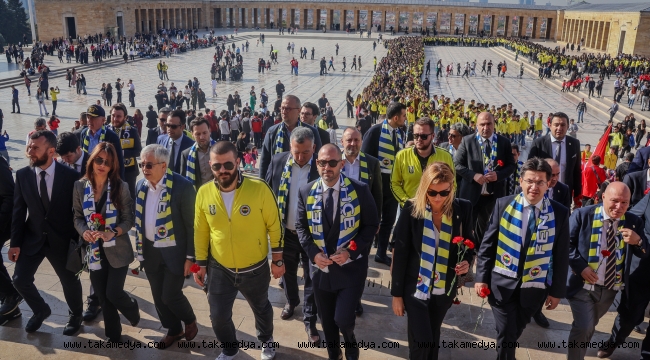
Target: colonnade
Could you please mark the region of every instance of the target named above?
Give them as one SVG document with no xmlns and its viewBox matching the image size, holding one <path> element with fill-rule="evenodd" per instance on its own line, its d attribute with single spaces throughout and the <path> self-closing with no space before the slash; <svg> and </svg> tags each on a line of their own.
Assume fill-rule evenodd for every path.
<svg viewBox="0 0 650 360">
<path fill-rule="evenodd" d="M 611 24 L 609 21 L 586 20 L 578 19 L 566 19 L 565 17 L 560 40 L 564 42 L 576 44 L 576 45 L 582 43 L 582 46 L 598 50 L 607 50 L 609 36 Z"/>
</svg>

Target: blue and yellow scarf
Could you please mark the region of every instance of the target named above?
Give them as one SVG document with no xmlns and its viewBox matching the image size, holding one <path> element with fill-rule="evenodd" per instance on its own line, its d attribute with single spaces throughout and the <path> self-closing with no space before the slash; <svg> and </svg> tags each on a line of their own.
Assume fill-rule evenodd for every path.
<svg viewBox="0 0 650 360">
<path fill-rule="evenodd" d="M 404 147 L 404 140 L 401 132 L 398 128 L 393 130 L 397 132 L 398 149 L 395 149 L 392 142 L 392 137 L 390 127 L 387 120 L 384 120 L 381 127 L 381 132 L 379 140 L 378 157 L 380 164 L 382 173 L 390 174 L 392 171 L 396 153 Z"/>
<path fill-rule="evenodd" d="M 294 162 L 293 156 L 289 156 L 286 162 L 280 179 L 280 183 L 277 196 L 277 201 L 282 221 L 286 226 L 286 212 L 290 186 L 291 184 L 292 169 Z M 311 158 L 308 164 L 311 167 Z"/>
<path fill-rule="evenodd" d="M 191 181 L 194 186 L 196 178 L 196 162 L 198 157 L 197 154 L 198 145 L 196 142 L 190 149 L 187 160 L 186 169 L 186 174 L 187 172 L 186 178 Z M 216 143 L 214 140 L 210 139 L 210 144 L 208 150 Z"/>
<path fill-rule="evenodd" d="M 91 216 L 94 214 L 101 214 L 101 211 L 96 210 L 96 204 L 92 187 L 90 180 L 85 180 L 84 195 L 82 206 L 84 215 L 87 225 L 91 231 L 99 231 L 100 229 L 95 227 L 95 225 L 91 220 Z M 111 191 L 110 182 L 107 183 L 107 198 L 105 206 L 105 231 L 109 231 L 115 228 L 117 220 L 117 211 L 111 201 Z M 101 263 L 99 243 L 97 241 L 88 245 L 87 254 L 87 262 L 89 270 L 97 270 L 101 269 Z M 103 242 L 103 248 L 115 246 L 115 237 L 112 240 Z"/>
<path fill-rule="evenodd" d="M 284 145 L 284 131 L 286 130 L 286 126 L 284 122 L 282 122 L 279 127 L 278 132 L 277 130 L 276 137 L 275 146 L 273 150 L 273 154 L 278 154 L 284 152 L 283 143 Z M 296 126 L 298 127 L 303 125 L 304 124 L 300 121 L 299 120 Z"/>
<path fill-rule="evenodd" d="M 90 129 L 88 128 L 83 139 L 82 150 L 88 154 L 88 150 L 90 142 Z M 99 142 L 103 142 L 105 138 L 105 135 L 106 131 L 104 126 L 101 126 L 103 127 L 99 130 L 100 132 Z"/>
<path fill-rule="evenodd" d="M 491 152 L 490 157 L 488 157 L 483 146 L 484 140 L 481 136 L 477 134 L 476 137 L 477 141 L 478 141 L 482 151 L 484 167 L 484 175 L 496 168 L 497 146 L 497 135 L 493 134 L 490 140 L 491 144 Z"/>
<path fill-rule="evenodd" d="M 370 179 L 369 180 L 368 165 L 367 160 L 365 155 L 363 152 L 359 152 L 358 156 L 359 162 L 359 181 L 361 181 L 366 184 L 369 185 Z M 345 167 L 343 167 L 342 171 L 347 177 L 347 174 L 345 174 Z"/>
<path fill-rule="evenodd" d="M 439 234 L 438 245 L 436 249 L 436 243 L 434 227 L 432 216 L 431 207 L 427 203 L 424 221 L 420 262 L 420 268 L 414 297 L 423 300 L 429 299 L 430 294 L 437 295 L 441 295 L 445 293 L 446 288 L 446 278 L 448 267 L 448 261 L 452 235 L 452 219 L 444 214 L 442 218 L 442 225 Z M 431 288 L 431 283 L 433 275 L 433 288 Z M 435 260 L 435 272 L 434 269 L 434 258 Z"/>
<path fill-rule="evenodd" d="M 173 186 L 173 174 L 168 167 L 162 182 L 167 186 L 161 191 L 161 198 L 158 203 L 157 216 L 155 223 L 156 232 L 154 242 L 154 247 L 170 247 L 176 245 L 171 212 L 171 193 Z M 144 238 L 142 224 L 144 215 L 143 211 L 148 191 L 148 183 L 145 179 L 142 184 L 137 193 L 136 206 L 136 217 L 135 221 L 136 229 L 136 243 L 137 257 L 138 261 L 143 261 L 143 242 Z"/>
<path fill-rule="evenodd" d="M 600 262 L 602 256 L 600 238 L 602 233 L 603 221 L 603 205 L 595 207 L 594 219 L 592 223 L 592 227 L 589 250 L 588 263 L 589 267 L 596 271 Z M 620 290 L 623 283 L 623 272 L 625 256 L 625 244 L 619 231 L 625 226 L 625 214 L 619 220 L 618 225 L 616 254 L 616 267 L 615 284 L 613 290 Z M 594 285 L 585 281 L 584 288 L 589 291 L 593 291 Z M 614 255 L 610 255 L 609 260 Z"/>
</svg>

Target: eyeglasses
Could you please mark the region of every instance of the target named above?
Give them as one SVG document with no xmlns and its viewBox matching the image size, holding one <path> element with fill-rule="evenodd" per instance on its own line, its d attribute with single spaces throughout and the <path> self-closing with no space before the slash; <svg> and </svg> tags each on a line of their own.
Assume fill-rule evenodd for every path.
<svg viewBox="0 0 650 360">
<path fill-rule="evenodd" d="M 174 130 L 182 126 L 183 125 L 173 124 L 166 124 L 167 127 L 172 129 L 173 130 Z"/>
<path fill-rule="evenodd" d="M 457 135 L 449 133 L 448 136 L 448 138 L 456 138 L 457 136 Z"/>
<path fill-rule="evenodd" d="M 102 165 L 106 165 L 104 166 L 110 167 L 109 161 L 100 157 L 95 157 L 94 161 L 93 161 L 95 165 L 101 166 Z"/>
<path fill-rule="evenodd" d="M 314 115 L 310 112 L 308 113 L 304 112 L 301 112 L 300 115 L 308 116 L 312 116 Z"/>
<path fill-rule="evenodd" d="M 449 190 L 437 191 L 433 190 L 429 190 L 427 191 L 427 195 L 431 197 L 435 197 L 439 195 L 444 198 L 449 196 L 451 192 L 451 189 L 447 189 Z"/>
<path fill-rule="evenodd" d="M 536 185 L 537 187 L 541 187 L 548 183 L 546 182 L 548 181 L 541 180 L 536 182 L 529 179 L 523 179 L 524 182 L 529 186 Z"/>
<path fill-rule="evenodd" d="M 427 140 L 426 139 L 433 134 L 413 134 L 415 140 L 419 139 L 423 140 Z"/>
<path fill-rule="evenodd" d="M 287 111 L 299 109 L 301 108 L 293 107 L 281 107 L 280 109 L 281 111 L 285 111 L 285 110 Z"/>
<path fill-rule="evenodd" d="M 148 163 L 142 162 L 137 165 L 142 169 L 144 169 L 151 170 L 155 165 L 162 164 L 162 162 L 156 163 Z"/>
<path fill-rule="evenodd" d="M 342 160 L 317 160 L 316 163 L 319 167 L 323 168 L 327 166 L 325 165 L 328 165 L 333 168 L 337 166 L 340 162 Z"/>
<path fill-rule="evenodd" d="M 223 164 L 219 163 L 213 163 L 211 166 L 212 170 L 215 171 L 220 171 L 222 167 L 229 171 L 234 169 L 235 165 L 233 162 L 227 162 Z"/>
</svg>

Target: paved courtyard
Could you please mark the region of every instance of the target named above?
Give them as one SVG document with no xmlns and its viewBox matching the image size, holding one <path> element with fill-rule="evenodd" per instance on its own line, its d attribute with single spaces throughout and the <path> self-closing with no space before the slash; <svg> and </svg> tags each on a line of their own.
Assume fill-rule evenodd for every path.
<svg viewBox="0 0 650 360">
<path fill-rule="evenodd" d="M 339 33 L 302 32 L 298 35 L 277 36 L 277 32 L 267 31 L 265 45 L 255 46 L 259 32 L 241 32 L 235 39 L 239 45 L 249 39 L 249 52 L 244 54 L 244 81 L 219 83 L 217 99 L 211 99 L 209 70 L 214 50 L 202 49 L 164 59 L 169 64 L 169 78 L 179 87 L 195 76 L 201 81 L 210 108 L 224 109 L 228 93 L 247 94 L 252 85 L 258 90 L 265 88 L 273 100 L 275 96 L 275 85 L 279 79 L 286 85 L 286 93 L 296 95 L 303 101 L 316 101 L 324 92 L 332 104 L 341 125 L 354 125 L 345 116 L 345 93 L 350 88 L 356 97 L 372 76 L 372 56 L 380 58 L 386 54 L 382 45 L 372 50 L 372 40 Z M 196 339 L 163 351 L 148 348 L 129 350 L 97 348 L 97 341 L 104 339 L 102 315 L 94 322 L 85 325 L 75 338 L 61 335 L 68 316 L 60 283 L 49 263 L 44 262 L 36 276 L 36 283 L 54 312 L 37 333 L 27 334 L 23 329 L 32 312 L 22 303 L 23 317 L 0 328 L 0 359 L 70 358 L 153 359 L 215 358 L 221 351 L 207 346 L 214 338 L 205 293 L 191 280 L 186 281 L 185 291 L 198 317 L 199 333 Z M 540 82 L 532 72 L 527 72 L 522 79 L 515 78 L 518 68 L 503 49 L 441 47 L 426 49 L 426 56 L 432 62 L 431 93 L 495 104 L 511 102 L 517 110 L 538 112 L 563 111 L 574 117 L 577 102 L 574 95 L 562 93 L 552 82 Z M 362 301 L 365 311 L 357 320 L 356 337 L 368 349 L 361 352 L 361 359 L 408 358 L 406 319 L 394 316 L 391 309 L 390 278 L 387 267 L 371 260 L 367 285 Z M 155 67 L 157 60 L 141 60 L 132 63 L 107 66 L 100 69 L 84 71 L 88 84 L 88 95 L 83 96 L 68 88 L 63 76 L 50 79 L 50 85 L 61 87 L 57 112 L 62 120 L 60 131 L 70 130 L 79 113 L 100 98 L 101 82 L 114 82 L 116 78 L 133 79 L 136 87 L 136 104 L 143 112 L 150 103 L 155 105 L 155 88 L 160 83 Z M 550 329 L 543 329 L 532 322 L 521 336 L 517 359 L 566 359 L 562 341 L 567 339 L 572 319 L 568 304 L 564 299 L 555 311 L 544 311 L 551 324 Z M 485 319 L 474 332 L 477 317 L 481 312 L 481 301 L 470 288 L 464 288 L 460 296 L 461 304 L 451 306 L 443 325 L 442 341 L 492 342 L 495 337 L 494 322 L 489 305 L 485 304 Z M 274 340 L 279 343 L 278 359 L 317 359 L 328 357 L 325 349 L 302 349 L 299 343 L 306 340 L 299 306 L 293 319 L 284 321 L 279 318 L 286 299 L 276 280 L 272 280 L 269 296 L 274 308 Z M 9 150 L 13 169 L 28 165 L 24 155 L 24 140 L 38 114 L 36 99 L 27 96 L 24 85 L 19 86 L 22 114 L 11 114 L 10 89 L 0 86 L 0 107 L 5 113 L 4 127 L 10 135 Z M 142 319 L 138 327 L 132 327 L 123 319 L 123 338 L 144 346 L 151 341 L 157 341 L 164 333 L 157 318 L 145 272 L 136 275 L 129 272 L 124 288 L 139 301 Z M 495 64 L 507 57 L 509 70 L 505 78 L 479 76 L 468 80 L 455 76 L 435 81 L 435 62 L 441 57 L 444 63 L 491 59 Z M 233 317 L 240 340 L 255 342 L 254 318 L 246 301 L 240 297 L 235 302 Z M 588 113 L 578 135 L 581 142 L 596 143 L 608 118 L 595 109 Z M 454 348 L 440 349 L 441 359 L 494 359 L 493 349 L 460 349 L 461 343 L 456 343 Z M 256 60 L 260 57 L 267 59 L 271 46 L 279 50 L 279 65 L 273 65 L 271 73 L 257 74 Z M 613 306 L 598 324 L 593 341 L 606 340 L 616 314 Z M 318 58 L 334 56 L 335 43 L 340 45 L 339 57 L 335 57 L 335 71 L 326 76 L 319 76 Z M 353 55 L 362 56 L 362 71 L 340 73 L 342 56 L 346 57 L 350 66 Z M 618 349 L 611 359 L 638 359 L 640 349 Z M 300 60 L 297 50 L 302 46 L 316 49 L 316 60 Z M 261 349 L 249 349 L 238 355 L 239 359 L 258 359 Z M 300 63 L 300 76 L 291 76 L 289 62 L 293 55 Z M 56 57 L 47 57 L 46 62 L 54 69 L 62 68 Z M 629 340 L 639 347 L 643 336 L 634 332 Z M 88 274 L 81 278 L 86 296 L 90 284 Z M 13 274 L 13 263 L 6 260 L 6 247 L 2 251 L 5 264 Z M 295 42 L 296 55 L 287 52 L 287 42 Z M 587 351 L 588 358 L 595 359 L 596 349 Z M 71 348 L 68 342 L 76 342 L 81 348 Z M 0 70 L 11 67 L 2 62 Z M 0 79 L 11 77 L 5 73 Z M 51 102 L 46 105 L 51 112 Z"/>
</svg>

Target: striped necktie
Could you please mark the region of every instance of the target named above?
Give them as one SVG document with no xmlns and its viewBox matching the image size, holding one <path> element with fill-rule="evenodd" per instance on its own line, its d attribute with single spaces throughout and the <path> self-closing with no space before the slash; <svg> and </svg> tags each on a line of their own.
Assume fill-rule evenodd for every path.
<svg viewBox="0 0 650 360">
<path fill-rule="evenodd" d="M 606 265 L 606 269 L 605 273 L 604 286 L 608 289 L 612 289 L 615 283 L 616 265 L 616 258 L 615 254 L 616 246 L 616 228 L 615 219 L 608 219 L 609 222 L 608 227 L 606 234 L 607 244 L 607 249 L 611 255 L 607 258 Z"/>
</svg>

